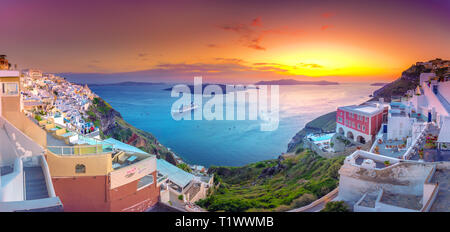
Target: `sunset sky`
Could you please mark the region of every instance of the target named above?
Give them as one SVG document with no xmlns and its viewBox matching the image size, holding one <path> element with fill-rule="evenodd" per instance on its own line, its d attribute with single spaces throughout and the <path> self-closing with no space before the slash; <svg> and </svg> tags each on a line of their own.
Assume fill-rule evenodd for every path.
<svg viewBox="0 0 450 232">
<path fill-rule="evenodd" d="M 103 1 L 15 0 L 0 0 L 0 31 L 0 54 L 6 54 L 12 64 L 18 63 L 19 68 L 39 68 L 46 72 L 75 73 L 118 73 L 111 76 L 133 76 L 132 80 L 159 81 L 187 80 L 194 75 L 200 75 L 215 81 L 251 81 L 263 79 L 293 78 L 303 80 L 316 80 L 320 79 L 350 81 L 392 80 L 413 63 L 437 58 L 450 59 L 450 1 L 443 0 L 405 1 L 273 1 L 157 1 L 139 0 L 121 1 L 107 0 Z"/>
</svg>

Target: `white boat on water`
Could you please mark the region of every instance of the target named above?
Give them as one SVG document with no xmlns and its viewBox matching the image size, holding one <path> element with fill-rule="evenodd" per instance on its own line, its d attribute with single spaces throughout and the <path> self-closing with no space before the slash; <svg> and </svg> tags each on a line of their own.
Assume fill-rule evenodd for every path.
<svg viewBox="0 0 450 232">
<path fill-rule="evenodd" d="M 182 113 L 194 110 L 198 108 L 199 106 L 196 104 L 191 103 L 190 105 L 184 105 L 177 110 L 173 110 L 173 113 Z"/>
</svg>

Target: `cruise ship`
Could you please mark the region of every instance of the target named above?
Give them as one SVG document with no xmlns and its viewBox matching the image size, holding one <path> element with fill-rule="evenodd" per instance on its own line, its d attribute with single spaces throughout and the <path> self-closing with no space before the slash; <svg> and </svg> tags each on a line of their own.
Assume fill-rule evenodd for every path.
<svg viewBox="0 0 450 232">
<path fill-rule="evenodd" d="M 171 112 L 176 113 L 181 113 L 179 114 L 191 111 L 196 109 L 200 106 L 199 105 L 192 103 L 191 104 L 186 106 L 184 105 L 177 110 L 174 110 Z"/>
</svg>

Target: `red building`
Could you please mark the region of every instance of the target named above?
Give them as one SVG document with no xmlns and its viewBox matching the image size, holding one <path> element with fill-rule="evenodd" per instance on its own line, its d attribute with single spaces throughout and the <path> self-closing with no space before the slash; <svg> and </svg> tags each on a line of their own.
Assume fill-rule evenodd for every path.
<svg viewBox="0 0 450 232">
<path fill-rule="evenodd" d="M 380 129 L 382 124 L 386 119 L 388 112 L 388 106 L 384 104 L 383 100 L 381 98 L 379 102 L 369 102 L 359 106 L 355 105 L 339 107 L 337 110 L 336 123 L 336 132 L 347 137 L 347 138 L 363 144 L 367 142 L 372 140 L 373 136 L 377 134 Z"/>
</svg>

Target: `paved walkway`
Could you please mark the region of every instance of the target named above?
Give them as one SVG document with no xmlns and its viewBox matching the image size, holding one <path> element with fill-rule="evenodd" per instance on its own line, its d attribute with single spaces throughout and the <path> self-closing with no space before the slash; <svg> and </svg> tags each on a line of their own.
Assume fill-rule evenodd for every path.
<svg viewBox="0 0 450 232">
<path fill-rule="evenodd" d="M 436 170 L 436 171 L 431 181 L 433 183 L 439 183 L 439 188 L 438 193 L 434 202 L 430 210 L 432 212 L 450 212 L 450 174 L 449 170 Z"/>
<path fill-rule="evenodd" d="M 325 206 L 329 201 L 331 201 L 337 197 L 339 192 L 337 189 L 336 189 L 319 199 L 306 206 L 305 206 L 288 211 L 289 212 L 320 212 Z"/>
</svg>

